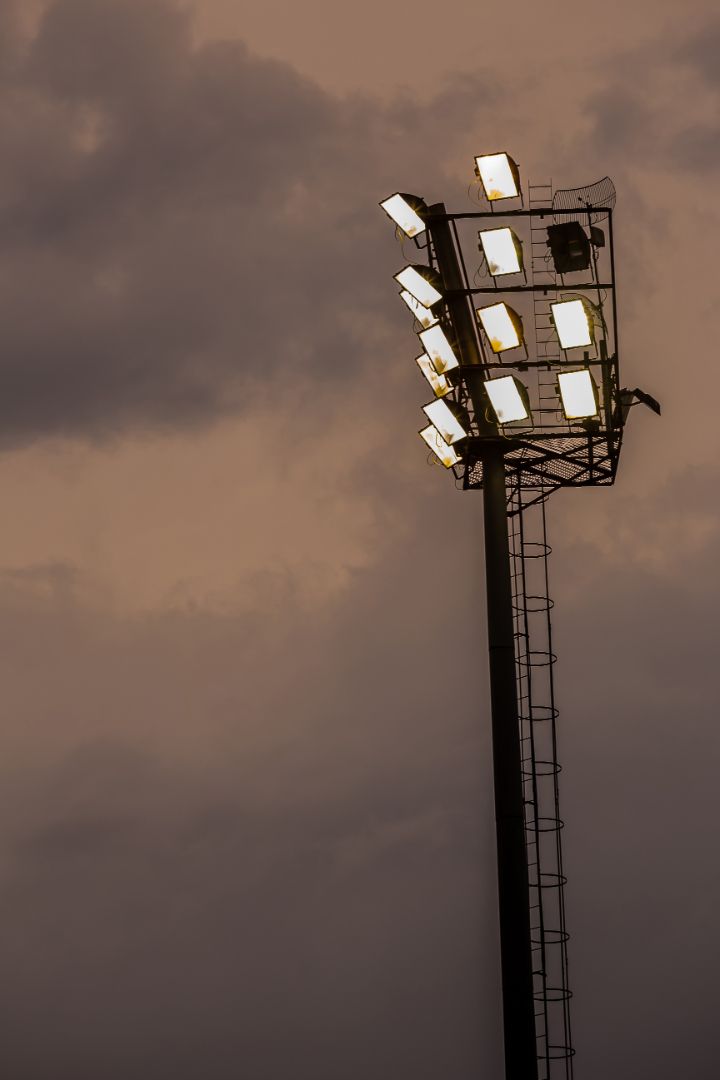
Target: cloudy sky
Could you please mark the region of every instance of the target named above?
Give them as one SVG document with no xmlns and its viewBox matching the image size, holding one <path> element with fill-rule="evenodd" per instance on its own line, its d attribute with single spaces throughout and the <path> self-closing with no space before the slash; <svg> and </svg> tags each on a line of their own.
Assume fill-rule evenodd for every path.
<svg viewBox="0 0 720 1080">
<path fill-rule="evenodd" d="M 563 1 L 493 5 L 265 0 L 0 0 L 0 489 L 4 495 L 0 553 L 0 804 L 0 1000 L 5 1074 L 12 1080 L 367 1080 L 499 1077 L 501 1053 L 492 802 L 482 572 L 481 495 L 458 493 L 442 470 L 429 468 L 417 435 L 424 398 L 410 325 L 391 278 L 404 259 L 376 202 L 399 188 L 466 210 L 473 153 L 508 148 L 528 178 L 566 188 L 610 175 L 616 186 L 622 382 L 660 398 L 664 416 L 634 410 L 615 488 L 556 494 L 549 505 L 561 723 L 562 791 L 578 1080 L 715 1078 L 720 744 L 716 671 L 719 550 L 716 291 L 720 162 L 720 23 L 711 0 L 610 0 L 593 10 Z"/>
</svg>

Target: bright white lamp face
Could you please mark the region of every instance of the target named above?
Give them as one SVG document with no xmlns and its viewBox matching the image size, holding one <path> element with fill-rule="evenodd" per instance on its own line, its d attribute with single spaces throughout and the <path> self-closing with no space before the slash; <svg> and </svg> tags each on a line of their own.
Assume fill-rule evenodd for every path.
<svg viewBox="0 0 720 1080">
<path fill-rule="evenodd" d="M 506 304 L 502 302 L 477 311 L 493 352 L 497 353 L 517 347 L 522 343 L 515 324 L 511 318 Z"/>
<path fill-rule="evenodd" d="M 402 230 L 409 237 L 413 237 L 425 231 L 426 226 L 418 214 L 400 194 L 395 194 L 379 204 L 388 215 Z"/>
<path fill-rule="evenodd" d="M 448 468 L 457 463 L 460 459 L 454 448 L 447 444 L 433 424 L 429 424 L 428 426 L 419 432 L 420 435 L 432 451 L 445 467 Z"/>
<path fill-rule="evenodd" d="M 437 373 L 428 355 L 424 353 L 416 357 L 416 361 L 422 373 L 429 383 L 437 397 L 443 397 L 450 391 L 451 387 L 445 376 Z"/>
<path fill-rule="evenodd" d="M 486 196 L 491 201 L 506 198 L 518 197 L 519 193 L 507 153 L 498 154 L 476 157 L 476 164 Z"/>
<path fill-rule="evenodd" d="M 526 419 L 529 415 L 515 380 L 512 376 L 508 376 L 485 381 L 485 387 L 499 423 L 503 424 Z"/>
<path fill-rule="evenodd" d="M 420 303 L 426 307 L 430 307 L 442 299 L 442 294 L 420 273 L 413 266 L 408 266 L 395 276 L 395 280 L 405 289 Z"/>
<path fill-rule="evenodd" d="M 402 290 L 400 295 L 417 320 L 424 328 L 428 328 L 437 324 L 439 320 L 432 312 L 432 311 L 421 304 L 406 290 Z"/>
<path fill-rule="evenodd" d="M 597 396 L 595 384 L 590 372 L 584 369 L 579 371 L 560 373 L 558 379 L 563 408 L 567 419 L 577 419 L 590 418 L 596 416 L 598 411 Z"/>
<path fill-rule="evenodd" d="M 562 349 L 567 349 L 592 345 L 592 336 L 590 322 L 585 306 L 581 300 L 574 300 L 551 304 L 553 318 Z"/>
<path fill-rule="evenodd" d="M 442 400 L 437 400 L 427 405 L 423 406 L 423 410 L 430 421 L 437 429 L 444 440 L 451 445 L 466 437 L 467 433 L 447 404 Z"/>
<path fill-rule="evenodd" d="M 452 369 L 458 367 L 459 363 L 448 340 L 440 326 L 435 326 L 419 333 L 420 340 L 438 374 L 443 374 Z"/>
<path fill-rule="evenodd" d="M 509 227 L 479 232 L 480 238 L 490 274 L 495 276 L 520 272 L 522 268 L 519 256 L 516 238 Z"/>
</svg>

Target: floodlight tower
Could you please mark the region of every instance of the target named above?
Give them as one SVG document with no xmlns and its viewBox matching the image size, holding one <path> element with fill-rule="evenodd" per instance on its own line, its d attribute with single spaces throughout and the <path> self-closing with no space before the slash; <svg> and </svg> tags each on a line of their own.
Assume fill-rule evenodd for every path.
<svg viewBox="0 0 720 1080">
<path fill-rule="evenodd" d="M 427 261 L 406 266 L 395 276 L 413 316 L 423 352 L 415 360 L 435 394 L 423 410 L 429 422 L 419 433 L 435 456 L 466 489 L 483 489 L 483 499 L 505 1063 L 506 1080 L 572 1080 L 574 1053 L 570 1029 L 567 943 L 558 790 L 557 730 L 548 585 L 545 502 L 556 488 L 613 484 L 629 406 L 641 402 L 660 412 L 650 395 L 620 388 L 612 220 L 616 191 L 608 178 L 583 188 L 552 191 L 551 185 L 529 186 L 526 206 L 516 163 L 505 152 L 476 157 L 475 210 L 449 214 L 442 203 L 430 205 L 417 196 L 397 192 L 380 204 L 395 224 L 398 239 L 411 238 Z"/>
</svg>

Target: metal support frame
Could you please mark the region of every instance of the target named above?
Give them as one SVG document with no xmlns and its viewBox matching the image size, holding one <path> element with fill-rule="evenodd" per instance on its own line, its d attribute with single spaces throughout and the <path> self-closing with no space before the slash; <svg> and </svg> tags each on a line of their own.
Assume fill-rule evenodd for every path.
<svg viewBox="0 0 720 1080">
<path fill-rule="evenodd" d="M 430 237 L 428 259 L 443 275 L 446 264 L 453 268 L 445 280 L 444 296 L 448 321 L 455 328 L 454 310 L 464 307 L 464 338 L 473 340 L 474 359 L 468 360 L 461 346 L 462 376 L 456 388 L 457 399 L 469 398 L 474 416 L 473 432 L 464 445 L 462 465 L 454 467 L 465 488 L 483 487 L 483 436 L 494 432 L 488 431 L 488 404 L 480 383 L 492 373 L 515 372 L 535 380 L 542 404 L 530 430 L 516 430 L 514 425 L 505 431 L 507 475 L 517 477 L 518 465 L 522 466 L 521 485 L 536 489 L 613 484 L 621 448 L 623 424 L 618 412 L 620 393 L 617 342 L 617 322 L 612 205 L 567 207 L 554 204 L 523 209 L 448 213 L 442 203 L 427 208 L 426 220 Z M 609 341 L 604 334 L 598 354 L 584 361 L 596 374 L 602 393 L 602 409 L 597 421 L 568 422 L 558 415 L 558 405 L 548 397 L 550 375 L 580 363 L 564 357 L 554 360 L 539 349 L 536 354 L 513 360 L 505 354 L 487 356 L 473 307 L 473 297 L 527 294 L 549 303 L 568 290 L 591 297 L 601 309 L 605 294 L 612 316 Z M 474 221 L 511 225 L 514 219 L 528 219 L 532 230 L 540 233 L 548 223 L 573 218 L 607 222 L 608 238 L 605 274 L 600 282 L 593 262 L 588 282 L 566 284 L 545 280 L 546 274 L 520 285 L 493 282 L 492 287 L 471 284 L 465 264 L 457 225 Z M 442 230 L 448 242 L 438 246 L 438 237 Z"/>
</svg>

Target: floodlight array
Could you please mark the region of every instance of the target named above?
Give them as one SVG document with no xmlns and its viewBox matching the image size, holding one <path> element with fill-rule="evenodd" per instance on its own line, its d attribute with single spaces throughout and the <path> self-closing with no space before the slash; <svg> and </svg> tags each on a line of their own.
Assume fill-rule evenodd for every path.
<svg viewBox="0 0 720 1080">
<path fill-rule="evenodd" d="M 439 325 L 422 331 L 418 334 L 419 338 L 437 373 L 444 375 L 448 372 L 459 367 L 459 361 L 454 350 L 443 329 Z"/>
<path fill-rule="evenodd" d="M 422 373 L 432 388 L 437 397 L 443 397 L 452 391 L 452 386 L 444 374 L 438 373 L 429 357 L 426 353 L 423 353 L 415 359 Z"/>
<path fill-rule="evenodd" d="M 579 419 L 588 419 L 596 416 L 598 412 L 598 395 L 597 386 L 591 373 L 587 368 L 569 372 L 561 372 L 558 376 L 559 390 L 565 415 L 568 420 Z"/>
<path fill-rule="evenodd" d="M 458 404 L 439 399 L 437 399 L 422 407 L 429 421 L 430 421 L 449 445 L 456 444 L 469 436 L 469 424 L 466 412 Z"/>
<path fill-rule="evenodd" d="M 419 432 L 420 435 L 437 458 L 446 468 L 450 468 L 454 465 L 459 463 L 461 459 L 455 449 L 444 440 L 440 433 L 432 423 Z"/>
<path fill-rule="evenodd" d="M 439 320 L 437 316 L 427 307 L 421 303 L 408 291 L 404 289 L 400 294 L 401 299 L 404 301 L 416 319 L 425 330 L 437 324 Z"/>
<path fill-rule="evenodd" d="M 593 321 L 587 305 L 582 299 L 560 301 L 551 305 L 552 318 L 562 349 L 567 350 L 573 348 L 590 346 L 594 341 Z"/>
<path fill-rule="evenodd" d="M 492 202 L 503 199 L 520 197 L 519 171 L 516 162 L 505 153 L 494 154 L 475 157 L 476 173 L 482 184 L 487 199 Z"/>
<path fill-rule="evenodd" d="M 547 227 L 548 244 L 556 272 L 561 274 L 586 270 L 590 266 L 591 256 L 591 242 L 580 222 L 576 221 L 567 221 Z"/>
<path fill-rule="evenodd" d="M 408 265 L 395 276 L 395 280 L 421 304 L 430 308 L 442 300 L 442 294 L 436 286 L 437 276 L 428 267 Z"/>
<path fill-rule="evenodd" d="M 452 304 L 431 256 L 431 265 L 408 264 L 394 276 L 400 290 L 399 295 L 412 314 L 423 351 L 414 360 L 435 396 L 423 409 L 429 423 L 418 433 L 443 466 L 450 468 L 462 462 L 468 440 L 477 431 L 464 405 L 470 396 L 480 432 L 485 431 L 477 415 L 480 407 L 494 430 L 507 435 L 549 431 L 540 418 L 551 409 L 552 394 L 540 395 L 539 420 L 534 421 L 529 386 L 515 374 L 506 373 L 509 367 L 523 372 L 530 366 L 546 366 L 530 359 L 521 314 L 501 298 L 504 286 L 494 279 L 521 274 L 525 284 L 506 284 L 505 289 L 517 293 L 534 287 L 527 284 L 523 243 L 513 229 L 499 223 L 497 227 L 482 228 L 477 235 L 486 273 L 493 279 L 494 288 L 470 291 L 499 293 L 496 301 L 475 307 L 476 323 L 484 373 L 481 382 L 476 381 L 471 395 L 451 316 Z M 587 350 L 573 370 L 562 370 L 571 357 L 546 363 L 547 371 L 555 367 L 556 418 L 586 427 L 600 415 L 599 389 L 588 365 L 604 362 L 596 356 L 591 362 Z M 550 327 L 562 351 L 588 349 L 596 345 L 596 327 L 602 318 L 587 298 L 575 291 L 550 303 Z M 548 255 L 558 275 L 587 270 L 595 256 L 592 251 L 605 242 L 598 230 L 591 227 L 589 233 L 579 221 L 557 222 L 546 228 Z M 413 239 L 417 248 L 434 250 L 433 212 L 419 196 L 396 193 L 379 204 L 397 227 L 398 233 Z M 491 208 L 500 200 L 522 200 L 519 171 L 515 161 L 505 152 L 475 157 L 477 182 Z M 522 348 L 524 357 L 514 362 L 503 355 Z M 509 215 L 529 212 L 510 209 Z"/>
<path fill-rule="evenodd" d="M 522 244 L 512 229 L 506 227 L 489 230 L 481 230 L 478 236 L 486 261 L 489 273 L 494 277 L 522 272 L 523 266 Z"/>
<path fill-rule="evenodd" d="M 500 302 L 483 308 L 476 310 L 491 349 L 496 354 L 518 347 L 524 342 L 521 316 L 504 302 Z"/>
<path fill-rule="evenodd" d="M 406 236 L 413 238 L 426 230 L 426 226 L 423 220 L 422 213 L 426 208 L 423 200 L 416 196 L 400 193 L 396 193 L 379 204 L 382 208 Z"/>
<path fill-rule="evenodd" d="M 503 424 L 525 420 L 530 417 L 529 396 L 526 388 L 517 377 L 510 375 L 492 379 L 484 383 L 485 389 L 495 414 L 498 423 Z"/>
</svg>

